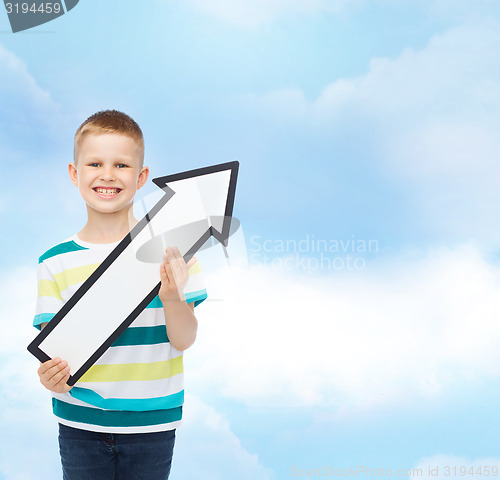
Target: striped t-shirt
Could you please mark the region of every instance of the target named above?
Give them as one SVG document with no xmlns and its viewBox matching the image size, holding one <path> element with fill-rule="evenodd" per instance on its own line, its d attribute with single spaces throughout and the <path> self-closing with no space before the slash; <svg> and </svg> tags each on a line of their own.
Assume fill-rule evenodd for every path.
<svg viewBox="0 0 500 480">
<path fill-rule="evenodd" d="M 182 353 L 170 344 L 167 336 L 163 306 L 157 295 L 153 300 L 113 344 L 81 378 L 69 392 L 64 394 L 52 393 L 53 412 L 60 423 L 76 428 L 100 432 L 119 433 L 142 433 L 168 430 L 176 428 L 181 420 L 184 395 Z M 38 268 L 38 293 L 34 326 L 40 329 L 42 323 L 49 322 L 80 286 L 97 268 L 119 242 L 108 244 L 94 244 L 82 241 L 75 235 L 45 252 L 40 258 Z M 184 290 L 186 301 L 196 306 L 207 297 L 200 265 L 196 262 L 189 270 L 189 279 Z M 96 304 L 96 316 L 100 310 Z"/>
</svg>

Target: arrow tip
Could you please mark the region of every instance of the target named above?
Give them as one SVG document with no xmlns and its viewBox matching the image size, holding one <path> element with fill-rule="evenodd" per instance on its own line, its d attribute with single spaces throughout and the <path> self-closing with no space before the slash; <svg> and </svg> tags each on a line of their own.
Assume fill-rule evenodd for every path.
<svg viewBox="0 0 500 480">
<path fill-rule="evenodd" d="M 208 214 L 211 226 L 210 230 L 212 235 L 221 243 L 227 247 L 228 239 L 230 235 L 230 229 L 233 210 L 237 176 L 239 168 L 239 161 L 232 161 L 224 163 L 171 175 L 160 177 L 153 179 L 153 183 L 166 192 L 174 192 L 174 190 L 167 185 L 175 182 L 195 178 L 200 180 L 198 186 L 204 191 L 206 199 L 211 208 L 208 208 Z M 225 196 L 220 190 L 213 195 L 206 195 L 207 184 L 209 189 L 214 187 L 211 182 L 202 181 L 200 177 L 206 177 L 223 172 L 228 172 L 230 177 L 225 177 L 225 181 L 224 188 L 228 188 Z M 217 213 L 217 215 L 211 215 L 211 213 Z"/>
</svg>

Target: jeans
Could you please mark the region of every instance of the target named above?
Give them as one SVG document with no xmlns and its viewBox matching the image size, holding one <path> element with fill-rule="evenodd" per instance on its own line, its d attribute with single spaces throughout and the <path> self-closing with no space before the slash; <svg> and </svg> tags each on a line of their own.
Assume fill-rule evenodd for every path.
<svg viewBox="0 0 500 480">
<path fill-rule="evenodd" d="M 169 476 L 175 440 L 175 429 L 162 432 L 131 434 L 117 434 L 93 432 L 74 428 L 59 424 L 59 443 L 63 474 L 63 480 L 167 480 Z"/>
</svg>

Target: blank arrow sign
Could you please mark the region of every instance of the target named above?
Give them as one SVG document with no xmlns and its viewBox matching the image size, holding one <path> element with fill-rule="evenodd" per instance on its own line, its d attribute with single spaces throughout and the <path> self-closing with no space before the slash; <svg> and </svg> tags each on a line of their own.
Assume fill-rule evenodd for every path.
<svg viewBox="0 0 500 480">
<path fill-rule="evenodd" d="M 159 265 L 162 261 L 165 245 L 177 246 L 187 262 L 211 235 L 227 246 L 233 207 L 239 162 L 230 162 L 159 178 L 152 181 L 166 192 L 160 200 L 117 246 L 96 270 L 83 284 L 28 347 L 29 351 L 43 362 L 55 357 L 66 359 L 73 374 L 67 382 L 71 386 L 87 371 L 156 296 L 160 287 Z M 147 262 L 141 261 L 142 257 L 148 257 Z"/>
</svg>

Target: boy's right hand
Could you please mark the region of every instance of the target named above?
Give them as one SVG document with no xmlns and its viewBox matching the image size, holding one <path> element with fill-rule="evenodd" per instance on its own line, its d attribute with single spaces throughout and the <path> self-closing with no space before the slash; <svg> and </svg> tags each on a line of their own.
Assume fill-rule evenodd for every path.
<svg viewBox="0 0 500 480">
<path fill-rule="evenodd" d="M 67 362 L 63 361 L 59 358 L 55 358 L 41 364 L 38 370 L 38 374 L 40 378 L 40 381 L 45 388 L 55 393 L 66 393 L 73 388 L 66 384 L 67 381 L 70 375 L 69 367 Z"/>
</svg>

